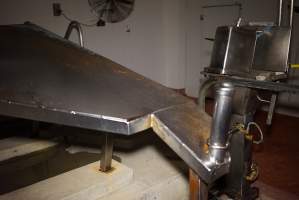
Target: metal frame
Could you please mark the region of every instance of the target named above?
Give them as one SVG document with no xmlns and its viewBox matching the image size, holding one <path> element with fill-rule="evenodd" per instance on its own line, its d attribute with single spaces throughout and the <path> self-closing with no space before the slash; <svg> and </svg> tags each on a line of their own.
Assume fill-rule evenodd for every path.
<svg viewBox="0 0 299 200">
<path fill-rule="evenodd" d="M 224 81 L 228 81 L 235 85 L 235 86 L 251 88 L 254 89 L 267 90 L 275 92 L 282 92 L 299 93 L 299 85 L 293 85 L 286 83 L 282 82 L 262 81 L 257 80 L 253 79 L 238 77 L 234 76 L 230 76 L 218 74 L 211 73 L 205 72 L 201 73 L 215 80 L 217 80 L 221 82 Z"/>
</svg>

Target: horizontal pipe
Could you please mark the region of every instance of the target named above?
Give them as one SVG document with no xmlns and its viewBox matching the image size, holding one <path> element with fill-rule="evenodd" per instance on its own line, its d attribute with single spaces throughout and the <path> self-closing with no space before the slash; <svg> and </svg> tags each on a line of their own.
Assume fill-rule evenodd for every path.
<svg viewBox="0 0 299 200">
<path fill-rule="evenodd" d="M 278 14 L 277 25 L 280 26 L 281 26 L 282 16 L 282 7 L 283 3 L 282 5 L 283 1 L 284 0 L 279 0 L 278 10 Z"/>
</svg>

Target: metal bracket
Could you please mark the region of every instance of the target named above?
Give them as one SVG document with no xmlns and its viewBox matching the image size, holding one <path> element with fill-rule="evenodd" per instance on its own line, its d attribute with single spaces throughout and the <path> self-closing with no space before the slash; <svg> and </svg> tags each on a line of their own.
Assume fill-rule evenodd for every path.
<svg viewBox="0 0 299 200">
<path fill-rule="evenodd" d="M 272 124 L 272 120 L 276 104 L 277 98 L 277 94 L 272 94 L 269 108 L 267 117 L 266 124 L 270 126 Z"/>
</svg>

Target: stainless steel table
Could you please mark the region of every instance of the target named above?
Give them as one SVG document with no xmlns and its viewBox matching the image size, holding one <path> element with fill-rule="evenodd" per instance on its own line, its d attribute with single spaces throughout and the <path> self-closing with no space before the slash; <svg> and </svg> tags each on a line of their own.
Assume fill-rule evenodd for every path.
<svg viewBox="0 0 299 200">
<path fill-rule="evenodd" d="M 210 182 L 228 172 L 228 165 L 216 166 L 209 160 L 207 144 L 210 132 L 211 119 L 203 113 L 197 110 L 196 105 L 190 100 L 165 87 L 146 78 L 102 56 L 98 55 L 48 31 L 35 25 L 27 23 L 22 25 L 16 25 L 0 26 L 0 114 L 3 115 L 72 126 L 108 132 L 118 134 L 130 135 L 146 129 L 152 128 L 205 182 Z"/>
</svg>

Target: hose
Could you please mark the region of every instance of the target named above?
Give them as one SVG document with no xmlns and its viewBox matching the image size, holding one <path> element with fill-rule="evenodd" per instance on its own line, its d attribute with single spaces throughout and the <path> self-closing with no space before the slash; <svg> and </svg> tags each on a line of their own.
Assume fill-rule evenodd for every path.
<svg viewBox="0 0 299 200">
<path fill-rule="evenodd" d="M 256 141 L 257 140 L 253 140 L 253 143 L 256 144 L 261 144 L 263 141 L 264 140 L 263 133 L 259 125 L 255 122 L 249 122 L 247 126 L 246 132 L 247 131 L 249 134 L 250 126 L 255 126 L 258 130 L 260 134 L 260 139 Z"/>
</svg>

